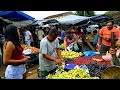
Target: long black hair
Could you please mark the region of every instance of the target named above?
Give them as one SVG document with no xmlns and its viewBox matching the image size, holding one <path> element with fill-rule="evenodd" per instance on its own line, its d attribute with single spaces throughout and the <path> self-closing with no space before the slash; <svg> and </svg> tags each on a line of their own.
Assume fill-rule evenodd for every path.
<svg viewBox="0 0 120 90">
<path fill-rule="evenodd" d="M 22 48 L 20 44 L 18 32 L 17 33 L 18 28 L 14 25 L 13 24 L 9 24 L 6 28 L 5 33 L 5 41 L 8 41 L 6 42 L 10 41 L 14 44 L 17 51 L 19 52 L 18 47 Z"/>
</svg>

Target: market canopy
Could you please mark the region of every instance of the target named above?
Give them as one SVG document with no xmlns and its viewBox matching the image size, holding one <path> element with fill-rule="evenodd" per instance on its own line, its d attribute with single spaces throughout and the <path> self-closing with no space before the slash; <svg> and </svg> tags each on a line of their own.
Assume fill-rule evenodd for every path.
<svg viewBox="0 0 120 90">
<path fill-rule="evenodd" d="M 84 20 L 73 25 L 76 25 L 74 26 L 83 25 L 89 25 L 88 22 L 91 22 L 91 24 L 96 24 L 109 21 L 109 20 L 113 20 L 114 19 L 104 14 L 101 15 L 98 15 L 90 17 L 89 18 L 88 20 Z"/>
<path fill-rule="evenodd" d="M 54 25 L 52 26 L 57 25 L 59 25 L 61 23 L 55 19 L 50 19 L 48 20 L 38 20 L 34 21 L 31 25 L 38 25 L 43 26 L 49 24 L 50 25 Z"/>
<path fill-rule="evenodd" d="M 83 16 L 73 15 L 68 15 L 70 16 L 66 16 L 62 18 L 58 19 L 57 20 L 62 24 L 71 25 L 69 24 L 73 25 L 84 20 L 86 20 L 90 18 L 90 17 Z"/>
<path fill-rule="evenodd" d="M 91 21 L 101 23 L 99 22 L 104 22 L 109 20 L 113 20 L 114 19 L 108 16 L 109 15 L 101 14 L 103 15 L 92 16 L 90 19 Z"/>
<path fill-rule="evenodd" d="M 9 20 L 14 21 L 18 21 L 28 20 L 32 20 L 36 19 L 20 11 L 0 11 L 0 17 L 2 17 Z"/>
</svg>

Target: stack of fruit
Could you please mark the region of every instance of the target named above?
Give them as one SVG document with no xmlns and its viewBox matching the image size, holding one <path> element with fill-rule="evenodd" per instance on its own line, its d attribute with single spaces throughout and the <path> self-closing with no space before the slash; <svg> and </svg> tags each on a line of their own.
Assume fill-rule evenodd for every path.
<svg viewBox="0 0 120 90">
<path fill-rule="evenodd" d="M 38 53 L 39 52 L 39 48 L 28 46 L 24 44 L 21 45 L 24 50 L 30 49 L 32 53 Z"/>
<path fill-rule="evenodd" d="M 95 62 L 91 62 L 91 63 L 85 65 L 88 67 L 90 76 L 94 77 L 98 77 L 101 78 L 101 75 L 104 70 L 108 68 L 108 66 L 104 64 L 99 64 Z"/>
<path fill-rule="evenodd" d="M 91 77 L 90 74 L 89 74 L 82 68 L 74 68 L 73 70 L 67 71 L 69 72 L 64 71 L 61 73 L 55 73 L 54 75 L 50 74 L 45 78 L 48 79 L 99 79 L 99 77 Z"/>
<path fill-rule="evenodd" d="M 61 54 L 65 60 L 71 60 L 78 57 L 83 55 L 83 53 L 81 52 L 78 53 L 73 51 L 61 51 Z"/>
<path fill-rule="evenodd" d="M 60 49 L 64 49 L 64 45 L 63 42 L 60 46 Z"/>
<path fill-rule="evenodd" d="M 111 65 L 110 60 L 106 60 L 100 61 L 99 62 L 95 60 L 94 61 L 92 57 L 79 57 L 70 62 L 68 63 L 79 65 L 79 66 L 85 64 L 89 64 L 91 62 L 95 62 L 99 64 L 103 64 L 109 66 Z M 100 57 L 102 58 L 101 55 Z"/>
</svg>

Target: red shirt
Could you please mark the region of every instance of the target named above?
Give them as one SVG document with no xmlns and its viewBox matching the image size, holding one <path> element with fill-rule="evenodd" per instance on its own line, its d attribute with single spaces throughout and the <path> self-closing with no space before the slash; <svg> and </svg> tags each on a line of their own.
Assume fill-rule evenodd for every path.
<svg viewBox="0 0 120 90">
<path fill-rule="evenodd" d="M 11 59 L 19 60 L 24 58 L 23 53 L 22 55 L 23 49 L 23 48 L 18 47 L 19 52 L 18 53 L 17 49 L 14 49 L 12 53 Z"/>
</svg>

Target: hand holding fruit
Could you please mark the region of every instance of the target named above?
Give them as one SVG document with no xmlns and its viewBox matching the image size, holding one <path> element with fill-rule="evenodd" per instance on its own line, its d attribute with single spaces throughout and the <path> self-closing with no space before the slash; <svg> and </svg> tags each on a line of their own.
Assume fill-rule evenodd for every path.
<svg viewBox="0 0 120 90">
<path fill-rule="evenodd" d="M 60 59 L 56 59 L 55 61 L 58 65 L 62 64 L 63 61 Z"/>
</svg>

